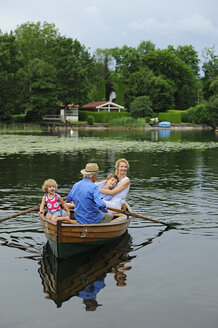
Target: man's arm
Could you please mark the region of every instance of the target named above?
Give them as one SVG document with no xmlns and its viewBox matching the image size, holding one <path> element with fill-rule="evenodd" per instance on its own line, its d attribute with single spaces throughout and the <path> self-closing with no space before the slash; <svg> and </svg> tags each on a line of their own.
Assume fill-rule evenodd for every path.
<svg viewBox="0 0 218 328">
<path fill-rule="evenodd" d="M 100 210 L 104 212 L 107 212 L 107 208 L 105 203 L 102 199 L 102 196 L 99 191 L 97 185 L 95 189 L 94 187 L 94 200 L 99 209 Z"/>
</svg>

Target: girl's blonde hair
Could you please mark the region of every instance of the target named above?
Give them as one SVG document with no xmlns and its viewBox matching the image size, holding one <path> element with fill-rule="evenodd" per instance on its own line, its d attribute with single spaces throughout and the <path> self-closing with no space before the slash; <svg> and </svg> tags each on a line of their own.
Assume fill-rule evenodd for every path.
<svg viewBox="0 0 218 328">
<path fill-rule="evenodd" d="M 49 179 L 45 180 L 42 186 L 43 193 L 44 192 L 48 192 L 48 187 L 52 186 L 56 186 L 55 187 L 57 190 L 58 186 L 55 180 L 53 179 Z"/>
<path fill-rule="evenodd" d="M 123 158 L 122 158 L 118 160 L 117 160 L 115 164 L 115 170 L 116 168 L 115 173 L 115 175 L 119 175 L 119 173 L 118 168 L 121 162 L 123 162 L 127 165 L 127 169 L 129 169 L 129 164 L 127 160 Z"/>
</svg>

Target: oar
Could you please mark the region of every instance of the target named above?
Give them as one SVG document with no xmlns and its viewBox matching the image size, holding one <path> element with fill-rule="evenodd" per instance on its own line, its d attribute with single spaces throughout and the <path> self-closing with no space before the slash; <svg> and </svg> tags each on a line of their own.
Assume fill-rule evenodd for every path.
<svg viewBox="0 0 218 328">
<path fill-rule="evenodd" d="M 180 223 L 174 222 L 168 222 L 162 221 L 147 217 L 143 216 L 139 214 L 127 211 L 114 208 L 107 206 L 108 209 L 114 212 L 122 213 L 128 215 L 139 218 L 146 220 L 147 220 L 157 223 L 163 224 L 169 227 L 172 227 L 176 225 L 180 225 Z"/>
<path fill-rule="evenodd" d="M 0 222 L 2 222 L 9 219 L 25 214 L 31 212 L 35 210 L 38 210 L 39 208 L 39 206 L 35 206 L 35 207 L 28 209 L 12 215 L 4 218 L 0 219 Z"/>
<path fill-rule="evenodd" d="M 39 209 L 41 207 L 39 206 L 35 206 L 35 207 L 28 209 L 12 215 L 4 218 L 0 219 L 0 222 L 2 222 L 15 217 L 31 212 Z M 65 198 L 67 197 L 63 197 L 63 200 L 67 199 Z"/>
</svg>

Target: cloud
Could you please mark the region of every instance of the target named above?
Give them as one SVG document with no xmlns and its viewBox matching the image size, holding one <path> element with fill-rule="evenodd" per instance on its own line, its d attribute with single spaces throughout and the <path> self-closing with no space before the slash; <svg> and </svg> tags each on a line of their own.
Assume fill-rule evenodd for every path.
<svg viewBox="0 0 218 328">
<path fill-rule="evenodd" d="M 98 16 L 100 12 L 99 8 L 94 5 L 90 5 L 85 7 L 85 11 L 88 15 L 93 16 Z"/>
<path fill-rule="evenodd" d="M 2 1 L 0 13 L 0 28 L 3 32 L 13 30 L 18 26 L 29 21 L 32 22 L 43 22 L 54 23 L 57 29 L 64 35 L 68 37 L 77 38 L 80 42 L 93 49 L 126 45 L 131 46 L 136 46 L 143 40 L 150 40 L 158 47 L 164 48 L 171 44 L 176 46 L 184 44 L 191 44 L 199 49 L 217 44 L 218 36 L 218 24 L 217 17 L 218 3 L 214 0 L 197 0 L 185 0 L 175 3 L 175 0 L 154 0 L 150 1 L 140 0 L 129 1 L 123 0 L 113 0 L 109 1 L 97 0 L 40 0 L 36 1 L 24 0 L 9 0 Z"/>
<path fill-rule="evenodd" d="M 217 34 L 218 34 L 218 30 L 214 27 L 212 22 L 208 19 L 197 13 L 196 13 L 191 16 L 187 17 L 185 17 L 178 21 L 177 28 L 178 29 L 186 31 L 191 32 L 202 34 L 212 33 Z"/>
<path fill-rule="evenodd" d="M 129 24 L 130 29 L 134 31 L 148 31 L 146 32 L 154 31 L 158 31 L 169 30 L 170 26 L 168 23 L 163 23 L 159 21 L 155 18 L 153 17 L 151 17 L 146 19 L 132 20 Z"/>
<path fill-rule="evenodd" d="M 161 21 L 156 18 L 152 17 L 146 19 L 132 20 L 129 24 L 129 28 L 133 31 L 141 31 L 157 33 L 162 34 L 172 34 L 179 33 L 183 34 L 188 32 L 190 33 L 202 35 L 203 34 L 209 34 L 218 35 L 218 30 L 214 27 L 212 22 L 208 19 L 197 13 L 196 13 L 191 16 L 186 16 L 173 22 L 167 21 Z"/>
</svg>

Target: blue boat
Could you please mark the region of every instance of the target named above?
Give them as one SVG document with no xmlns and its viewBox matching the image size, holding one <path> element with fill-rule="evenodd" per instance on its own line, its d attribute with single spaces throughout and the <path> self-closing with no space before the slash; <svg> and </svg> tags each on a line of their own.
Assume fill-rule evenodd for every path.
<svg viewBox="0 0 218 328">
<path fill-rule="evenodd" d="M 167 121 L 161 121 L 163 122 L 159 122 L 157 126 L 160 127 L 171 127 L 171 123 Z"/>
</svg>

